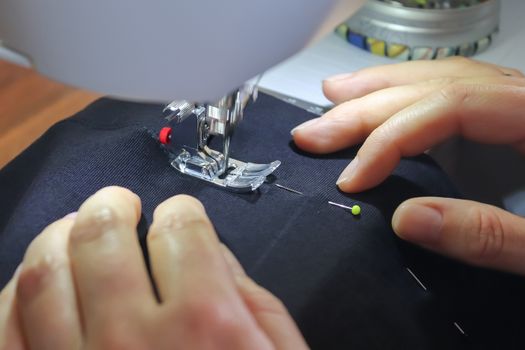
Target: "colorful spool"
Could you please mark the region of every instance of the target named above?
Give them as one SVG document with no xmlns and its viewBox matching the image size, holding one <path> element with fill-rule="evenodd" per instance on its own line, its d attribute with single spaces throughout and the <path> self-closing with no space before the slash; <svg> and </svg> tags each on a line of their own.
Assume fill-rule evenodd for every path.
<svg viewBox="0 0 525 350">
<path fill-rule="evenodd" d="M 336 33 L 352 45 L 377 55 L 402 60 L 423 60 L 438 59 L 457 55 L 468 57 L 480 53 L 488 48 L 498 30 L 499 20 L 499 0 L 370 0 L 357 14 L 336 28 Z"/>
</svg>

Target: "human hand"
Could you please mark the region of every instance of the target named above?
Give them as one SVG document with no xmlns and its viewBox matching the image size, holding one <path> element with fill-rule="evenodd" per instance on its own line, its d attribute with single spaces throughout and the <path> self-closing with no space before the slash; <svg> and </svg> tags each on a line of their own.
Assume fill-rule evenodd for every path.
<svg viewBox="0 0 525 350">
<path fill-rule="evenodd" d="M 358 192 L 378 185 L 393 171 L 402 156 L 415 156 L 456 133 L 475 141 L 493 144 L 508 144 L 525 153 L 525 79 L 522 73 L 516 70 L 462 58 L 453 58 L 439 61 L 415 61 L 365 69 L 350 75 L 337 76 L 324 82 L 324 92 L 337 106 L 323 116 L 303 124 L 291 131 L 295 143 L 304 150 L 316 153 L 333 152 L 364 141 L 356 157 L 342 173 L 337 183 L 344 192 Z M 441 253 L 460 259 L 472 264 L 525 274 L 525 219 L 495 207 L 470 201 L 440 198 L 416 198 L 404 202 L 395 212 L 392 222 L 394 230 L 400 237 Z"/>
<path fill-rule="evenodd" d="M 148 234 L 148 248 L 153 275 L 162 302 L 157 301 L 153 292 L 137 238 L 136 228 L 140 215 L 140 199 L 128 190 L 111 186 L 98 192 L 82 205 L 77 215 L 68 216 L 48 226 L 29 246 L 19 271 L 0 294 L 0 349 L 66 349 L 302 349 L 307 347 L 299 331 L 285 308 L 279 300 L 248 277 L 231 252 L 220 243 L 202 205 L 194 198 L 187 196 L 176 196 L 159 205 L 155 211 L 153 223 Z"/>
</svg>

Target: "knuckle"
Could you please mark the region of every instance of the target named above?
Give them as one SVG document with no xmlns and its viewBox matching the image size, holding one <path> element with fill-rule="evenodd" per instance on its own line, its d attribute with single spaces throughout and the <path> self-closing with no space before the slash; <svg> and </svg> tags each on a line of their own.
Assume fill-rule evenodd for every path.
<svg viewBox="0 0 525 350">
<path fill-rule="evenodd" d="M 453 56 L 444 59 L 445 61 L 450 62 L 455 65 L 458 71 L 478 65 L 482 64 L 481 63 L 472 59 L 472 58 L 461 56 Z"/>
<path fill-rule="evenodd" d="M 362 148 L 370 152 L 370 150 L 383 150 L 385 147 L 385 145 L 393 145 L 397 146 L 396 141 L 398 139 L 399 131 L 403 129 L 402 121 L 397 119 L 393 119 L 386 122 L 382 125 L 372 131 L 366 140 Z"/>
<path fill-rule="evenodd" d="M 122 322 L 103 322 L 98 329 L 91 346 L 87 346 L 88 349 L 107 350 L 133 350 L 146 349 L 148 348 L 140 336 L 136 336 L 137 332 L 130 330 L 128 326 L 124 326 Z"/>
<path fill-rule="evenodd" d="M 457 77 L 440 77 L 438 78 L 432 79 L 430 82 L 435 84 L 439 86 L 446 86 L 454 84 L 461 80 Z M 422 82 L 421 85 L 429 83 L 427 82 Z"/>
<path fill-rule="evenodd" d="M 205 209 L 202 203 L 197 199 L 191 196 L 187 195 L 177 195 L 165 201 L 158 206 L 155 211 L 155 215 L 161 216 L 167 214 L 171 215 L 174 213 L 182 212 L 187 213 L 193 213 L 196 215 L 202 215 L 205 213 Z"/>
<path fill-rule="evenodd" d="M 88 241 L 96 238 L 105 232 L 112 230 L 122 224 L 124 220 L 117 212 L 114 208 L 108 205 L 103 204 L 97 206 L 84 215 L 80 214 L 72 230 L 72 242 L 87 240 Z"/>
<path fill-rule="evenodd" d="M 221 336 L 233 337 L 242 333 L 242 325 L 237 316 L 231 303 L 225 300 L 209 298 L 205 300 L 191 300 L 184 303 L 182 312 L 172 315 L 177 318 L 182 316 L 182 319 L 188 327 L 194 332 L 201 335 L 205 334 L 208 336 Z"/>
<path fill-rule="evenodd" d="M 467 76 L 491 75 L 501 75 L 501 70 L 496 67 L 477 60 L 473 59 L 469 57 L 459 56 L 456 56 L 445 59 L 455 65 L 455 70 L 457 75 L 462 76 Z"/>
<path fill-rule="evenodd" d="M 182 194 L 174 197 L 175 200 L 179 201 L 183 201 L 185 205 L 191 206 L 192 208 L 204 211 L 204 207 L 202 203 L 196 198 L 192 196 Z"/>
<path fill-rule="evenodd" d="M 102 205 L 94 210 L 88 217 L 88 224 L 98 227 L 103 228 L 109 226 L 113 226 L 117 224 L 120 220 L 119 215 L 117 214 L 115 209 L 110 206 L 106 205 Z"/>
<path fill-rule="evenodd" d="M 210 221 L 204 212 L 198 211 L 193 212 L 189 211 L 184 212 L 178 211 L 172 211 L 164 214 L 163 217 L 154 222 L 152 230 L 147 239 L 150 241 L 163 236 L 177 233 L 182 231 L 199 233 L 200 232 L 207 232 L 214 229 Z"/>
<path fill-rule="evenodd" d="M 51 276 L 59 270 L 67 267 L 65 262 L 61 261 L 61 259 L 56 259 L 49 255 L 45 255 L 37 261 L 37 262 L 23 268 L 18 278 L 16 293 L 17 298 L 23 301 L 26 300 L 31 300 L 36 296 L 42 293 L 53 281 Z"/>
<path fill-rule="evenodd" d="M 475 261 L 497 259 L 500 255 L 502 253 L 505 241 L 505 233 L 503 224 L 500 217 L 493 211 L 482 208 L 472 208 L 466 221 L 473 223 L 469 237 L 468 251 L 471 258 Z"/>
<path fill-rule="evenodd" d="M 440 96 L 447 102 L 460 103 L 465 100 L 468 96 L 470 92 L 469 87 L 464 84 L 459 83 L 455 81 L 445 86 L 439 90 Z"/>
<path fill-rule="evenodd" d="M 211 224 L 208 218 L 203 216 L 197 216 L 193 217 L 190 216 L 186 217 L 180 217 L 176 220 L 174 220 L 173 225 L 174 230 L 182 230 L 200 232 L 207 229 L 211 229 Z"/>
</svg>

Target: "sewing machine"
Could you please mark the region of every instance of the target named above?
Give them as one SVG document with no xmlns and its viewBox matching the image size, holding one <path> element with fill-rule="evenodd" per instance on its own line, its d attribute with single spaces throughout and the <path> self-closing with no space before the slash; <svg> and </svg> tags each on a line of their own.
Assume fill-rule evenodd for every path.
<svg viewBox="0 0 525 350">
<path fill-rule="evenodd" d="M 197 118 L 196 148 L 185 147 L 176 151 L 172 165 L 181 172 L 229 189 L 239 191 L 252 191 L 262 183 L 265 177 L 280 165 L 278 161 L 266 164 L 246 163 L 230 158 L 230 141 L 236 126 L 243 118 L 243 110 L 251 96 L 256 96 L 256 82 L 243 83 L 279 62 L 289 57 L 331 30 L 356 10 L 365 0 L 326 0 L 305 3 L 301 0 L 276 0 L 254 1 L 232 0 L 193 0 L 189 1 L 159 0 L 154 1 L 134 0 L 5 0 L 0 3 L 0 56 L 24 65 L 34 67 L 43 74 L 60 81 L 110 95 L 127 99 L 167 102 L 176 97 L 188 99 L 169 104 L 163 113 L 169 122 L 178 123 L 193 115 Z M 211 135 L 222 136 L 224 149 L 215 152 L 207 147 Z M 170 129 L 163 129 L 159 137 L 163 143 L 170 143 Z"/>
</svg>

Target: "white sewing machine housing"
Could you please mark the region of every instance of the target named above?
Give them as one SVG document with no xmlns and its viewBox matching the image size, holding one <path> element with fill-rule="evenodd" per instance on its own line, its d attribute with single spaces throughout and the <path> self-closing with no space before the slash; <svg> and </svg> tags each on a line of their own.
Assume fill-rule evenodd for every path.
<svg viewBox="0 0 525 350">
<path fill-rule="evenodd" d="M 229 142 L 233 128 L 242 118 L 242 111 L 254 88 L 250 86 L 236 90 L 246 81 L 295 53 L 317 38 L 331 30 L 355 11 L 365 0 L 330 0 L 314 1 L 292 0 L 68 0 L 1 0 L 0 5 L 0 56 L 35 68 L 42 73 L 56 80 L 120 98 L 166 103 L 175 97 L 200 102 L 193 105 L 205 108 L 196 116 L 199 121 L 197 152 L 187 165 L 203 162 L 200 171 L 210 170 L 209 156 L 220 165 L 205 180 L 217 179 L 230 169 Z M 203 147 L 203 135 L 221 135 L 225 140 L 222 161 Z M 173 120 L 179 111 L 172 109 L 168 113 Z M 223 128 L 210 128 L 210 123 L 215 123 Z M 183 166 L 176 169 L 183 172 L 189 167 Z"/>
</svg>

